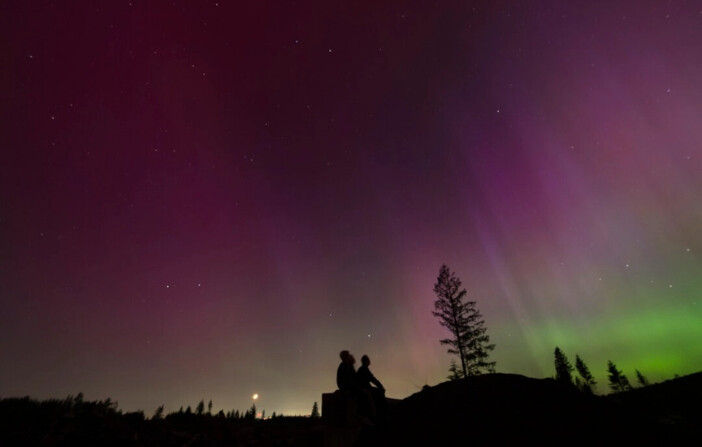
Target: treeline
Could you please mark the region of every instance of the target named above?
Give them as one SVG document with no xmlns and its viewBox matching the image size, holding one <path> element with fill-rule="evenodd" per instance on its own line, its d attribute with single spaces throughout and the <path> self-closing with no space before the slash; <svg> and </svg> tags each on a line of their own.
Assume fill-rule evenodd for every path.
<svg viewBox="0 0 702 447">
<path fill-rule="evenodd" d="M 258 419 L 266 419 L 266 413 L 264 409 L 260 414 L 255 404 L 246 411 L 233 410 L 225 412 L 221 410 L 214 415 L 212 413 L 212 401 L 210 400 L 207 405 L 207 411 L 205 411 L 205 404 L 203 398 L 198 404 L 193 411 L 190 405 L 184 410 L 182 405 L 178 411 L 172 412 L 164 416 L 164 406 L 162 405 L 156 409 L 151 419 L 164 419 L 189 417 L 193 415 L 197 416 L 215 416 L 221 418 L 252 421 Z M 269 418 L 273 418 L 284 417 L 273 412 Z"/>
<path fill-rule="evenodd" d="M 556 347 L 554 352 L 555 380 L 566 385 L 575 386 L 582 391 L 588 393 L 593 394 L 597 383 L 591 373 L 589 368 L 579 355 L 576 354 L 575 361 L 575 369 L 570 363 L 567 357 L 559 347 Z M 610 389 L 614 392 L 618 392 L 630 390 L 634 388 L 625 374 L 620 370 L 616 366 L 610 359 L 607 365 L 608 380 Z M 650 385 L 647 379 L 637 368 L 635 372 L 639 386 L 644 387 Z M 579 375 L 573 378 L 573 374 L 574 368 Z"/>
<path fill-rule="evenodd" d="M 211 400 L 206 406 L 203 400 L 195 406 L 165 414 L 163 406 L 159 406 L 150 418 L 142 411 L 124 412 L 118 408 L 118 404 L 110 399 L 91 401 L 84 400 L 83 393 L 63 399 L 34 400 L 29 397 L 0 399 L 0 445 L 139 445 L 234 445 L 245 444 L 276 433 L 280 429 L 292 424 L 299 428 L 312 427 L 316 418 L 301 416 L 285 416 L 274 413 L 264 421 L 265 412 L 259 413 L 255 405 L 245 411 L 233 410 L 227 412 L 221 411 L 213 414 Z"/>
</svg>

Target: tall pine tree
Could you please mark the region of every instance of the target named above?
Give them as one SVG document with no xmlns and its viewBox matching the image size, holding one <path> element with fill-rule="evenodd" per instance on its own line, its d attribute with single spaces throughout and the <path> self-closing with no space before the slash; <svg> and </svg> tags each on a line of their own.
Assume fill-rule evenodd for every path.
<svg viewBox="0 0 702 447">
<path fill-rule="evenodd" d="M 434 303 L 433 315 L 439 318 L 439 323 L 450 331 L 452 337 L 440 340 L 441 344 L 449 346 L 448 353 L 458 355 L 460 360 L 460 373 L 462 377 L 479 374 L 484 371 L 494 372 L 496 362 L 488 362 L 489 352 L 493 350 L 495 345 L 490 343 L 482 316 L 476 308 L 476 302 L 466 300 L 466 290 L 461 288 L 461 281 L 450 271 L 446 265 L 442 265 L 434 289 L 437 299 Z"/>
<path fill-rule="evenodd" d="M 556 375 L 555 379 L 559 382 L 570 385 L 573 383 L 571 374 L 573 369 L 566 356 L 560 349 L 561 348 L 556 347 L 554 353 L 554 361 L 555 365 Z"/>
<path fill-rule="evenodd" d="M 624 391 L 632 388 L 629 382 L 627 377 L 623 373 L 623 372 L 617 369 L 615 364 L 611 361 L 608 361 L 608 376 L 610 388 L 615 392 L 620 391 Z"/>
<path fill-rule="evenodd" d="M 575 367 L 579 374 L 582 379 L 582 390 L 589 393 L 593 393 L 596 382 L 589 369 L 583 360 L 576 353 L 576 358 Z"/>
</svg>

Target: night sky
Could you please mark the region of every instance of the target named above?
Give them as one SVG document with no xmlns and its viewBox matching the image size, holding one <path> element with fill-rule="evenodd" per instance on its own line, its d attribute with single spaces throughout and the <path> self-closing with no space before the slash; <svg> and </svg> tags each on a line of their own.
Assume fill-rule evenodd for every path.
<svg viewBox="0 0 702 447">
<path fill-rule="evenodd" d="M 607 360 L 611 360 L 632 379 L 637 368 L 653 382 L 702 369 L 702 5 L 699 1 L 527 2 L 492 1 L 134 2 L 3 1 L 0 13 L 0 396 L 64 397 L 82 391 L 87 399 L 113 398 L 126 410 L 142 409 L 149 415 L 162 403 L 168 412 L 212 398 L 215 410 L 247 409 L 258 392 L 257 406 L 271 413 L 308 414 L 322 393 L 334 390 L 339 350 L 372 357 L 372 369 L 393 397 L 401 398 L 446 379 L 451 358 L 437 340 L 447 335 L 433 315 L 433 285 L 443 262 L 455 272 L 485 318 L 498 371 L 541 377 L 553 376 L 553 349 L 559 345 L 573 362 L 576 352 L 586 361 L 605 393 Z"/>
</svg>

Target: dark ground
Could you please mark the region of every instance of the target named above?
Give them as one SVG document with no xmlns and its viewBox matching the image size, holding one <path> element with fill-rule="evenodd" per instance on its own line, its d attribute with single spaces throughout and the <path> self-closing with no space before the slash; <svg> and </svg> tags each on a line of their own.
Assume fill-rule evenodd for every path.
<svg viewBox="0 0 702 447">
<path fill-rule="evenodd" d="M 391 439 L 401 445 L 520 445 L 525 443 L 543 445 L 567 444 L 586 445 L 686 445 L 689 439 L 702 439 L 702 372 L 693 375 L 640 389 L 606 396 L 587 395 L 572 387 L 563 386 L 552 379 L 533 379 L 518 375 L 500 374 L 483 375 L 456 382 L 446 382 L 413 395 L 399 402 L 393 412 L 393 417 L 385 434 L 376 445 L 387 445 Z"/>
<path fill-rule="evenodd" d="M 547 445 L 561 444 L 580 445 L 699 445 L 691 440 L 702 440 L 702 372 L 622 393 L 605 396 L 586 395 L 572 387 L 563 386 L 550 379 L 533 379 L 513 374 L 490 374 L 429 387 L 405 399 L 390 401 L 390 418 L 386 425 L 376 426 L 360 425 L 342 426 L 327 424 L 323 420 L 304 417 L 285 417 L 262 421 L 234 419 L 216 415 L 172 414 L 157 420 L 145 419 L 142 412 L 122 413 L 110 401 L 84 402 L 75 398 L 38 402 L 28 398 L 0 400 L 0 445 L 84 446 L 247 446 L 341 446 L 364 445 L 374 446 Z"/>
</svg>

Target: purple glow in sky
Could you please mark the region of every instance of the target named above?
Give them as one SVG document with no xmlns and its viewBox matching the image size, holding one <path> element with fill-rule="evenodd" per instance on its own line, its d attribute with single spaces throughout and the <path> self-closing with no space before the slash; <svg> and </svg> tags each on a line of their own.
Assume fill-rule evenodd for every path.
<svg viewBox="0 0 702 447">
<path fill-rule="evenodd" d="M 83 391 L 87 399 L 113 398 L 124 408 L 150 412 L 163 403 L 167 412 L 211 398 L 215 409 L 246 409 L 257 392 L 257 406 L 271 412 L 308 413 L 322 392 L 332 391 L 340 349 L 373 358 L 373 371 L 393 397 L 403 397 L 447 377 L 450 358 L 437 341 L 445 335 L 434 316 L 432 289 L 442 262 L 454 270 L 485 318 L 498 371 L 551 377 L 553 348 L 559 345 L 572 360 L 578 352 L 602 384 L 609 358 L 630 375 L 636 367 L 653 381 L 699 370 L 702 333 L 702 6 L 693 1 L 505 2 L 231 2 L 5 2 L 0 8 L 0 93 L 0 396 L 61 397 Z"/>
</svg>

